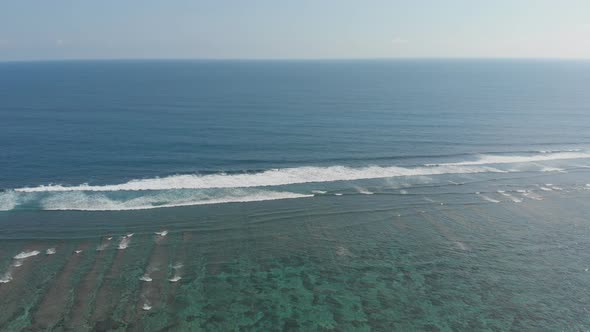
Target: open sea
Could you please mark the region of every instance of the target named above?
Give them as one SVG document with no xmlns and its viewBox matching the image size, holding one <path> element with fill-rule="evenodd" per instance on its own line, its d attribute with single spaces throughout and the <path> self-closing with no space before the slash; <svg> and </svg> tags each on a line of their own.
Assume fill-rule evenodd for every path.
<svg viewBox="0 0 590 332">
<path fill-rule="evenodd" d="M 73 61 L 0 63 L 0 331 L 573 331 L 590 331 L 590 61 L 532 60 L 418 60 L 262 61 Z"/>
</svg>

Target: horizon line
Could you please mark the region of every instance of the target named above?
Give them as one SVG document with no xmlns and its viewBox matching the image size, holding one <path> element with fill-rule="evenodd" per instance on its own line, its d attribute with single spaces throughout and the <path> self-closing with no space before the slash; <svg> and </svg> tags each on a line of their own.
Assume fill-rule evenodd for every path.
<svg viewBox="0 0 590 332">
<path fill-rule="evenodd" d="M 213 58 L 202 57 L 204 58 L 195 57 L 193 58 L 185 57 L 169 57 L 155 58 L 124 57 L 118 58 L 114 57 L 112 58 L 70 58 L 42 59 L 8 59 L 6 60 L 0 59 L 0 63 L 16 63 L 39 62 L 83 62 L 87 61 L 98 62 L 103 61 L 107 62 L 112 61 L 221 61 L 242 61 L 246 62 L 269 61 L 284 62 L 295 61 L 362 61 L 421 60 L 519 60 L 552 61 L 590 61 L 590 57 L 586 58 L 580 57 L 490 57 L 357 57 L 344 57 L 340 58 L 336 57 L 314 58 L 240 58 L 227 57 Z"/>
</svg>

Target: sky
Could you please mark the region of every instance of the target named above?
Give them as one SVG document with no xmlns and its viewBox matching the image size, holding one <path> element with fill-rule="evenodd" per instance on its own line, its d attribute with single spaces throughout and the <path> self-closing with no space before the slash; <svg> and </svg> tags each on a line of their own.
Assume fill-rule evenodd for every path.
<svg viewBox="0 0 590 332">
<path fill-rule="evenodd" d="M 308 59 L 377 58 L 590 58 L 590 0 L 288 0 L 59 0 L 43 1 L 21 0 L 0 0 L 0 60 L 194 58 L 220 59 Z"/>
</svg>

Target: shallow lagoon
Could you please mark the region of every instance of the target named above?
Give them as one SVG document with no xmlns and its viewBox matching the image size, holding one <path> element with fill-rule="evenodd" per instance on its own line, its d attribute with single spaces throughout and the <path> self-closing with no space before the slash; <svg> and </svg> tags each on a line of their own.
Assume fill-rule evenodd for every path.
<svg viewBox="0 0 590 332">
<path fill-rule="evenodd" d="M 10 273 L 11 281 L 0 285 L 0 327 L 4 330 L 134 330 L 138 331 L 237 330 L 580 330 L 590 325 L 586 292 L 590 284 L 590 223 L 588 219 L 590 192 L 582 180 L 588 176 L 585 170 L 510 180 L 505 179 L 465 182 L 459 185 L 440 179 L 448 184 L 407 187 L 403 194 L 396 188 L 366 186 L 375 194 L 369 195 L 350 190 L 339 197 L 330 192 L 300 199 L 119 212 L 29 211 L 4 212 L 1 217 L 0 273 Z M 497 204 L 474 193 L 484 186 L 514 190 L 485 193 Z M 36 251 L 40 253 L 17 261 L 16 254 Z M 549 177 L 561 185 L 539 188 Z M 48 248 L 55 248 L 55 254 L 47 255 Z"/>
</svg>

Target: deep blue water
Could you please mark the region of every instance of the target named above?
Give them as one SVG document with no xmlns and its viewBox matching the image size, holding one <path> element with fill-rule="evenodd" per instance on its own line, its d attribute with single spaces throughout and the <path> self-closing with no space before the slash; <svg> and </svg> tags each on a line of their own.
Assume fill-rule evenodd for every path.
<svg viewBox="0 0 590 332">
<path fill-rule="evenodd" d="M 299 166 L 364 165 L 398 165 L 436 162 L 443 156 L 465 159 L 459 155 L 489 152 L 513 152 L 583 148 L 590 144 L 590 62 L 503 60 L 400 60 L 390 61 L 105 61 L 0 63 L 0 140 L 2 144 L 0 164 L 0 188 L 14 188 L 44 184 L 119 183 L 134 179 L 176 174 L 258 170 Z"/>
</svg>

